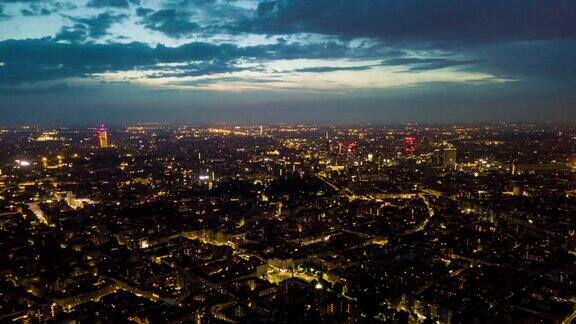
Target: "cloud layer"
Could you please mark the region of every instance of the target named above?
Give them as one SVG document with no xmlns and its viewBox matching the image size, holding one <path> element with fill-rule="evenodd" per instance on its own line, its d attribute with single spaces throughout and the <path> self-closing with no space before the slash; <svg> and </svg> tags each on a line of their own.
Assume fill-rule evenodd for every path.
<svg viewBox="0 0 576 324">
<path fill-rule="evenodd" d="M 57 100 L 99 89 L 97 93 L 140 91 L 150 92 L 185 91 L 190 98 L 214 96 L 212 104 L 225 92 L 242 99 L 246 104 L 261 102 L 268 90 L 275 106 L 288 107 L 296 105 L 292 100 L 295 96 L 327 102 L 341 98 L 371 106 L 389 107 L 399 104 L 396 98 L 421 97 L 431 106 L 446 105 L 446 100 L 438 94 L 445 93 L 462 105 L 485 107 L 482 102 L 532 109 L 551 107 L 573 107 L 573 95 L 576 85 L 576 2 L 571 0 L 354 0 L 87 0 L 77 1 L 55 0 L 0 0 L 0 96 L 26 106 L 30 96 L 52 96 Z M 455 116 L 467 116 L 466 110 L 454 112 Z M 106 105 L 103 99 L 93 98 L 95 104 Z M 484 92 L 491 98 L 477 97 Z"/>
</svg>

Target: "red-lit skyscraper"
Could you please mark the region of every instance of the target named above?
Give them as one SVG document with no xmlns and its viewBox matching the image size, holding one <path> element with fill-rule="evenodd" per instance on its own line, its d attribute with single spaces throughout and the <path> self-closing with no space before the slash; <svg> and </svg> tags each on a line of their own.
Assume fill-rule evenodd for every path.
<svg viewBox="0 0 576 324">
<path fill-rule="evenodd" d="M 98 137 L 99 147 L 102 148 L 107 148 L 108 146 L 108 139 L 107 128 L 103 125 L 101 125 L 98 129 L 98 134 L 97 132 Z"/>
<path fill-rule="evenodd" d="M 352 156 L 355 154 L 357 146 L 357 143 L 355 142 L 338 142 L 338 148 L 339 152 L 337 152 L 341 155 Z"/>
<path fill-rule="evenodd" d="M 413 154 L 415 151 L 415 142 L 416 140 L 414 136 L 410 135 L 409 135 L 405 137 L 405 148 L 404 148 L 406 153 L 409 154 Z"/>
</svg>

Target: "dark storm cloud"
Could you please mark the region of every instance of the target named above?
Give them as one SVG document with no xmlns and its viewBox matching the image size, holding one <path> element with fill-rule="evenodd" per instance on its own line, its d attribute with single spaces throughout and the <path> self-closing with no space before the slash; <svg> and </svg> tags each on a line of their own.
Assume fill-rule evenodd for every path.
<svg viewBox="0 0 576 324">
<path fill-rule="evenodd" d="M 90 0 L 87 4 L 88 7 L 103 8 L 107 7 L 124 8 L 128 8 L 129 6 L 129 1 L 127 0 Z"/>
<path fill-rule="evenodd" d="M 0 4 L 18 3 L 37 3 L 46 2 L 46 0 L 0 0 Z"/>
<path fill-rule="evenodd" d="M 21 3 L 31 3 L 31 7 L 28 9 L 22 9 L 21 14 L 25 16 L 29 16 L 48 15 L 53 12 L 44 8 L 40 9 L 36 9 L 40 7 L 34 3 L 41 1 L 37 0 L 0 0 L 0 21 L 5 20 L 12 18 L 12 16 L 7 14 L 3 11 L 5 10 L 4 4 Z"/>
<path fill-rule="evenodd" d="M 137 16 L 143 17 L 140 22 L 144 27 L 161 32 L 169 37 L 176 38 L 181 38 L 194 35 L 209 36 L 226 33 L 233 31 L 234 35 L 239 32 L 235 29 L 236 23 L 241 20 L 245 20 L 253 16 L 253 10 L 242 8 L 236 5 L 234 1 L 198 0 L 169 0 L 163 2 L 162 9 L 157 11 L 147 8 L 137 8 Z"/>
<path fill-rule="evenodd" d="M 215 61 L 205 61 L 201 62 L 178 67 L 178 71 L 173 71 L 173 69 L 166 71 L 153 74 L 148 77 L 152 78 L 179 77 L 192 77 L 209 75 L 219 73 L 226 73 L 245 70 L 245 68 L 235 66 L 235 62 L 223 61 L 217 60 Z"/>
<path fill-rule="evenodd" d="M 32 3 L 44 1 L 45 0 L 0 0 L 0 20 L 5 20 L 11 18 L 12 16 L 5 13 L 4 11 L 5 9 L 4 4 L 23 3 Z"/>
<path fill-rule="evenodd" d="M 149 9 L 139 8 L 136 13 L 142 17 L 141 24 L 147 28 L 153 30 L 158 31 L 170 37 L 178 38 L 191 35 L 199 31 L 200 27 L 197 23 L 191 21 L 192 17 L 189 12 L 172 9 L 164 9 L 154 12 Z"/>
<path fill-rule="evenodd" d="M 346 45 L 332 42 L 309 44 L 292 43 L 287 45 L 283 43 L 242 47 L 232 44 L 218 44 L 202 42 L 189 43 L 178 47 L 168 47 L 161 45 L 154 47 L 142 43 L 116 44 L 76 43 L 78 42 L 64 43 L 57 42 L 50 38 L 43 39 L 9 40 L 0 42 L 0 62 L 4 63 L 0 68 L 0 83 L 9 84 L 18 84 L 37 81 L 63 79 L 69 77 L 85 77 L 97 73 L 133 70 L 138 69 L 149 69 L 160 63 L 201 62 L 188 66 L 188 70 L 174 72 L 166 71 L 162 76 L 206 75 L 217 73 L 237 71 L 239 68 L 234 65 L 238 59 L 252 60 L 264 60 L 310 58 L 337 58 L 348 57 L 358 50 Z"/>
<path fill-rule="evenodd" d="M 173 1 L 168 1 L 168 5 L 187 6 L 207 5 L 212 5 L 216 3 L 216 0 L 171 0 Z"/>
<path fill-rule="evenodd" d="M 96 73 L 137 70 L 159 70 L 157 74 L 149 77 L 171 77 L 198 76 L 237 71 L 248 68 L 238 66 L 239 60 L 259 62 L 283 59 L 333 59 L 337 58 L 354 59 L 376 59 L 386 57 L 380 65 L 406 67 L 407 71 L 421 71 L 450 67 L 486 73 L 499 77 L 530 82 L 544 82 L 548 87 L 575 84 L 576 66 L 576 45 L 574 41 L 525 42 L 462 48 L 462 53 L 475 59 L 469 60 L 446 58 L 422 58 L 406 57 L 403 50 L 391 50 L 380 45 L 353 47 L 346 43 L 329 41 L 314 43 L 280 43 L 242 47 L 229 43 L 194 42 L 175 47 L 158 46 L 154 47 L 142 43 L 112 44 L 81 43 L 90 35 L 89 28 L 82 24 L 78 24 L 68 29 L 63 29 L 56 38 L 0 41 L 0 83 L 19 84 L 47 80 L 56 80 L 71 77 L 87 77 Z M 341 67 L 322 66 L 296 69 L 291 72 L 323 73 L 337 71 L 351 71 L 368 70 L 375 65 Z M 180 66 L 156 66 L 162 63 L 188 63 Z M 92 36 L 102 35 L 106 29 L 96 29 Z M 56 40 L 66 40 L 71 43 L 61 43 Z M 292 71 L 281 71 L 286 74 Z"/>
<path fill-rule="evenodd" d="M 24 16 L 44 16 L 52 14 L 54 11 L 44 8 L 32 8 L 28 9 L 21 9 L 21 14 Z"/>
<path fill-rule="evenodd" d="M 139 43 L 125 44 L 114 44 L 106 45 L 89 43 L 85 44 L 74 43 L 70 44 L 53 42 L 49 37 L 44 39 L 10 40 L 0 42 L 0 61 L 5 63 L 0 68 L 0 83 L 9 84 L 16 84 L 28 82 L 59 79 L 69 77 L 78 77 L 100 72 L 132 69 L 135 66 L 142 64 L 149 64 L 154 62 L 150 49 L 147 45 Z"/>
<path fill-rule="evenodd" d="M 77 42 L 83 42 L 87 40 L 88 36 L 88 31 L 86 26 L 81 24 L 77 24 L 73 26 L 65 26 L 61 28 L 59 32 L 55 35 L 54 40 L 58 41 Z"/>
<path fill-rule="evenodd" d="M 48 1 L 43 3 L 32 3 L 26 8 L 21 9 L 20 11 L 23 16 L 31 17 L 32 16 L 46 16 L 57 12 L 61 10 L 72 10 L 78 7 L 72 2 Z"/>
<path fill-rule="evenodd" d="M 238 30 L 268 34 L 288 34 L 307 32 L 350 37 L 370 37 L 395 41 L 457 41 L 526 40 L 576 37 L 576 0 L 465 0 L 353 0 L 275 0 L 260 2 L 255 18 L 241 22 L 238 26 Z"/>
<path fill-rule="evenodd" d="M 482 63 L 466 69 L 471 70 L 477 70 L 481 69 L 496 76 L 500 76 L 532 82 L 541 82 L 541 87 L 576 87 L 576 59 L 576 40 L 550 40 L 546 41 L 516 42 L 492 44 L 466 48 L 461 50 L 475 57 Z"/>
<path fill-rule="evenodd" d="M 140 7 L 136 9 L 136 15 L 139 17 L 145 17 L 149 15 L 154 12 L 154 10 L 149 8 L 144 8 Z"/>
<path fill-rule="evenodd" d="M 87 40 L 88 38 L 97 39 L 102 37 L 108 35 L 108 30 L 113 24 L 122 22 L 128 18 L 128 16 L 124 14 L 114 14 L 110 12 L 105 12 L 93 17 L 87 18 L 67 17 L 71 20 L 76 23 L 72 26 L 64 26 L 56 35 L 54 39 L 58 41 L 63 40 L 73 42 L 82 42 Z"/>
<path fill-rule="evenodd" d="M 477 60 L 460 60 L 441 58 L 424 58 L 404 57 L 395 58 L 383 61 L 382 64 L 388 66 L 407 66 L 409 71 L 425 71 L 432 70 L 441 69 L 449 67 L 462 66 L 466 66 L 480 62 Z"/>
</svg>

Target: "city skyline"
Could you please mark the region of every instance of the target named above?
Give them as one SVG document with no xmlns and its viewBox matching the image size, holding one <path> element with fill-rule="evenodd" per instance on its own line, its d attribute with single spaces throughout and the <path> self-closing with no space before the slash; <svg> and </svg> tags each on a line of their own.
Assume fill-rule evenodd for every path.
<svg viewBox="0 0 576 324">
<path fill-rule="evenodd" d="M 20 126 L 0 128 L 0 321 L 19 323 L 357 323 L 440 324 L 471 323 L 573 323 L 576 314 L 576 126 L 549 124 L 504 124 L 427 126 L 415 125 L 380 126 L 370 125 L 331 126 L 309 125 L 243 125 L 191 126 L 148 123 L 108 127 L 103 125 L 60 127 Z"/>
<path fill-rule="evenodd" d="M 440 324 L 525 323 L 576 324 L 576 0 L 0 0 L 0 323 L 187 323 Z"/>
<path fill-rule="evenodd" d="M 576 117 L 576 61 L 576 3 L 566 0 L 546 1 L 465 1 L 446 0 L 428 1 L 362 0 L 358 1 L 254 0 L 91 0 L 81 1 L 31 0 L 2 0 L 0 6 L 0 124 L 83 125 L 104 123 L 108 125 L 142 122 L 214 123 L 219 122 L 261 123 L 428 123 L 522 121 L 544 121 L 569 122 Z"/>
</svg>

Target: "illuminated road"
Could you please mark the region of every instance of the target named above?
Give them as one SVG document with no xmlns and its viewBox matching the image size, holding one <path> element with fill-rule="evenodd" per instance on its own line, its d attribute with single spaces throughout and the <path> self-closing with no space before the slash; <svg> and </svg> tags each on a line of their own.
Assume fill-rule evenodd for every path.
<svg viewBox="0 0 576 324">
<path fill-rule="evenodd" d="M 345 197 L 353 199 L 354 197 L 354 193 L 348 189 L 342 189 L 330 182 L 324 177 L 318 175 L 319 180 L 320 179 L 337 192 L 344 195 Z"/>
<path fill-rule="evenodd" d="M 32 212 L 37 218 L 40 222 L 45 224 L 49 225 L 44 213 L 41 209 L 38 203 L 29 203 L 27 205 Z"/>
<path fill-rule="evenodd" d="M 425 204 L 429 215 L 417 229 L 416 231 L 421 231 L 425 229 L 425 228 L 428 224 L 430 220 L 434 215 L 435 214 L 434 211 L 430 205 L 430 204 L 426 196 L 426 195 L 421 194 L 418 196 L 420 196 Z"/>
<path fill-rule="evenodd" d="M 419 196 L 423 201 L 428 211 L 428 217 L 426 217 L 422 223 L 415 228 L 410 230 L 408 230 L 398 236 L 403 236 L 408 235 L 419 232 L 424 230 L 429 223 L 432 218 L 435 214 L 435 213 L 428 200 L 424 194 L 419 194 Z"/>
<path fill-rule="evenodd" d="M 569 324 L 573 322 L 576 318 L 576 310 L 575 308 L 571 315 L 567 316 L 562 322 L 562 324 Z M 571 301 L 574 304 L 576 304 L 576 298 L 572 298 Z"/>
</svg>

